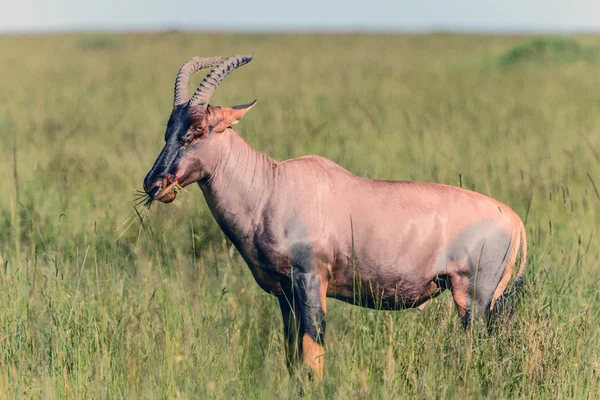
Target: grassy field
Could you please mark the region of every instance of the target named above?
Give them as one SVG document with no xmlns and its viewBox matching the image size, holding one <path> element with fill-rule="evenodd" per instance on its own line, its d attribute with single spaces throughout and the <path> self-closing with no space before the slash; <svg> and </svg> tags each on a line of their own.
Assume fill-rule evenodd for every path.
<svg viewBox="0 0 600 400">
<path fill-rule="evenodd" d="M 600 397 L 600 222 L 600 62 L 594 49 L 600 46 L 600 37 L 577 36 L 577 46 L 524 44 L 532 38 L 453 35 L 290 35 L 188 34 L 169 32 L 139 35 L 0 36 L 1 63 L 0 68 L 0 255 L 0 398 L 236 398 L 253 399 L 295 397 L 295 385 L 284 366 L 282 323 L 276 299 L 260 291 L 243 261 L 213 221 L 199 189 L 193 185 L 172 204 L 152 206 L 145 229 L 135 217 L 132 200 L 162 146 L 164 129 L 172 104 L 174 79 L 179 66 L 192 56 L 228 55 L 255 51 L 255 61 L 230 76 L 213 96 L 213 104 L 232 105 L 260 100 L 236 129 L 253 147 L 279 160 L 312 153 L 328 157 L 355 173 L 375 178 L 424 180 L 463 186 L 496 198 L 512 207 L 527 224 L 530 258 L 523 295 L 518 299 L 516 316 L 491 333 L 478 326 L 465 334 L 448 292 L 422 311 L 374 312 L 329 299 L 325 380 L 322 386 L 307 384 L 306 398 L 360 399 L 365 398 L 521 398 L 596 399 Z"/>
</svg>

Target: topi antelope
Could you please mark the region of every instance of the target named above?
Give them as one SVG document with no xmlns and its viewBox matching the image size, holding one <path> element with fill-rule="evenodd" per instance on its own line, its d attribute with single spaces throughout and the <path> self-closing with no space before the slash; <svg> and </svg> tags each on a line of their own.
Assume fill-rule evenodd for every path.
<svg viewBox="0 0 600 400">
<path fill-rule="evenodd" d="M 251 61 L 253 56 L 236 55 L 227 59 L 194 57 L 182 66 L 176 78 L 173 109 L 166 130 L 164 147 L 144 180 L 144 190 L 151 199 L 167 203 L 175 200 L 178 189 L 197 182 L 216 221 L 240 253 L 260 287 L 278 298 L 284 322 L 287 363 L 290 370 L 304 362 L 318 378 L 323 375 L 326 298 L 331 297 L 362 306 L 390 310 L 423 307 L 446 288 L 450 288 L 456 307 L 466 325 L 473 315 L 488 316 L 509 282 L 520 248 L 521 260 L 515 279 L 520 279 L 524 273 L 527 247 L 524 226 L 517 214 L 502 203 L 477 193 L 451 186 L 423 182 L 374 180 L 358 177 L 326 158 L 310 156 L 279 162 L 253 149 L 232 128 L 257 102 L 226 108 L 209 105 L 210 96 L 223 79 L 235 69 Z M 206 67 L 214 67 L 189 99 L 188 84 L 193 73 Z"/>
</svg>

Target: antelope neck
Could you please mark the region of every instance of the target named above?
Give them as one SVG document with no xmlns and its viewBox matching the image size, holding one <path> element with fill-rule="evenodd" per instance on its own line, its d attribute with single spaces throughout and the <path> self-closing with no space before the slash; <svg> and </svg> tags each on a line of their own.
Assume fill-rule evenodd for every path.
<svg viewBox="0 0 600 400">
<path fill-rule="evenodd" d="M 225 135 L 216 164 L 206 179 L 199 183 L 211 212 L 228 237 L 235 243 L 233 236 L 238 238 L 246 236 L 250 233 L 257 219 L 265 207 L 272 192 L 275 178 L 275 170 L 278 163 L 274 160 L 252 148 L 249 144 L 232 129 L 229 128 L 221 134 Z"/>
</svg>

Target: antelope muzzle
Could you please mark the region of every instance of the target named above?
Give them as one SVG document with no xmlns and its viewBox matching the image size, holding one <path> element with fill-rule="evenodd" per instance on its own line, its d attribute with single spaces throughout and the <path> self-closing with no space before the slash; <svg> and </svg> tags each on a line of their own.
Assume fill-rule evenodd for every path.
<svg viewBox="0 0 600 400">
<path fill-rule="evenodd" d="M 180 156 L 180 152 L 178 148 L 171 143 L 167 142 L 151 169 L 146 176 L 144 180 L 144 190 L 153 200 L 157 200 L 166 203 L 172 202 L 176 198 L 177 192 L 180 186 L 176 177 L 176 173 Z"/>
</svg>

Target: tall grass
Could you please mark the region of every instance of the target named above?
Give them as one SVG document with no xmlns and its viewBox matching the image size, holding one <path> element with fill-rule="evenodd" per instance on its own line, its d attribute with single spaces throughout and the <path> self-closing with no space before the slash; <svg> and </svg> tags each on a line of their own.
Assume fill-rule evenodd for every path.
<svg viewBox="0 0 600 400">
<path fill-rule="evenodd" d="M 276 300 L 258 288 L 244 263 L 212 219 L 199 190 L 192 186 L 171 205 L 153 205 L 143 224 L 138 217 L 126 231 L 121 225 L 133 212 L 135 194 L 161 147 L 165 123 L 171 108 L 173 83 L 178 66 L 193 55 L 210 56 L 255 51 L 255 61 L 228 77 L 213 97 L 214 104 L 233 105 L 259 98 L 259 103 L 236 128 L 254 147 L 280 160 L 313 152 L 330 158 L 355 173 L 376 178 L 425 180 L 463 186 L 502 200 L 526 219 L 530 257 L 524 293 L 518 301 L 516 316 L 491 332 L 477 326 L 465 335 L 449 294 L 442 295 L 423 311 L 376 312 L 329 300 L 325 383 L 306 386 L 306 398 L 597 398 L 600 394 L 600 271 L 599 259 L 600 179 L 600 67 L 592 61 L 503 68 L 488 63 L 521 42 L 522 38 L 448 35 L 414 36 L 376 35 L 295 35 L 187 34 L 174 32 L 140 35 L 98 36 L 75 35 L 0 37 L 2 51 L 0 105 L 0 300 L 0 398 L 286 398 L 295 396 L 295 384 L 284 367 L 282 323 Z M 598 46 L 599 37 L 578 37 L 582 45 Z"/>
</svg>

